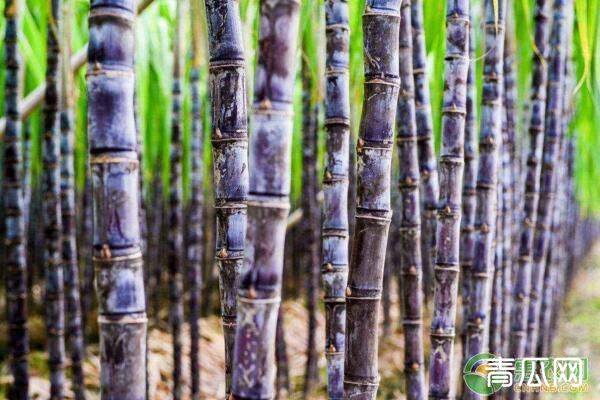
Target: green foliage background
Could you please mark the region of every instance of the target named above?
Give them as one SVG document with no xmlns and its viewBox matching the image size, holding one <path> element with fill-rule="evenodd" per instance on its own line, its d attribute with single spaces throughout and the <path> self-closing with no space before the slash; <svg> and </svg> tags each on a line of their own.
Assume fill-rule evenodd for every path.
<svg viewBox="0 0 600 400">
<path fill-rule="evenodd" d="M 137 51 L 136 56 L 138 125 L 143 134 L 144 168 L 145 182 L 152 182 L 151 178 L 162 168 L 165 189 L 167 187 L 169 163 L 170 110 L 172 58 L 172 42 L 174 35 L 175 0 L 156 0 L 137 21 Z M 586 212 L 600 213 L 600 58 L 600 0 L 574 0 L 576 17 L 573 47 L 577 84 L 573 99 L 575 114 L 571 127 L 571 134 L 576 134 L 578 138 L 576 171 L 579 197 Z M 23 61 L 26 67 L 24 78 L 24 96 L 37 87 L 44 81 L 46 46 L 46 16 L 50 0 L 25 0 L 21 12 L 21 32 L 19 42 Z M 432 106 L 436 133 L 439 137 L 443 83 L 443 60 L 445 41 L 445 2 L 438 0 L 424 0 L 425 18 Z M 519 102 L 519 136 L 524 137 L 533 49 L 533 0 L 513 0 L 509 16 L 516 25 Z M 298 68 L 302 57 L 307 57 L 317 83 L 313 91 L 313 99 L 320 102 L 323 98 L 322 79 L 324 64 L 324 29 L 323 0 L 303 0 L 301 26 L 305 52 L 298 50 Z M 362 42 L 361 17 L 365 0 L 350 0 L 351 53 L 350 68 L 351 80 L 352 130 L 356 135 L 362 104 Z M 77 131 L 76 158 L 78 187 L 82 188 L 85 181 L 86 159 L 86 108 L 85 67 L 76 74 L 75 86 Z M 251 102 L 253 67 L 255 62 L 258 25 L 259 21 L 258 0 L 239 0 L 247 51 L 249 103 Z M 298 79 L 296 95 L 296 120 L 293 144 L 293 200 L 298 201 L 301 185 L 301 87 Z M 90 0 L 68 0 L 74 11 L 72 46 L 75 52 L 84 46 L 88 39 L 87 18 Z M 28 120 L 32 135 L 32 160 L 33 182 L 37 180 L 40 170 L 40 140 L 41 136 L 40 113 L 39 108 Z M 184 175 L 185 195 L 189 195 L 189 128 L 190 110 L 189 87 L 185 86 L 185 155 Z M 202 89 L 206 132 L 209 132 L 210 101 L 207 96 L 207 44 L 203 43 Z M 478 35 L 477 72 L 481 73 L 482 48 L 481 35 L 481 18 L 474 25 Z M 207 133 L 204 156 L 206 163 L 210 163 L 210 145 Z M 207 191 L 210 187 L 212 169 L 206 168 Z M 0 40 L 4 34 L 4 19 L 0 18 Z M 4 83 L 4 68 L 0 72 L 0 88 Z M 481 0 L 473 2 L 477 10 L 481 9 Z M 191 21 L 184 21 L 189 34 Z M 204 20 L 194 22 L 200 23 L 205 33 Z M 3 110 L 3 98 L 0 92 L 0 105 Z M 2 60 L 4 53 L 3 45 L 0 49 Z M 0 0 L 0 8 L 4 7 L 4 1 Z M 189 61 L 185 74 L 189 74 Z"/>
</svg>

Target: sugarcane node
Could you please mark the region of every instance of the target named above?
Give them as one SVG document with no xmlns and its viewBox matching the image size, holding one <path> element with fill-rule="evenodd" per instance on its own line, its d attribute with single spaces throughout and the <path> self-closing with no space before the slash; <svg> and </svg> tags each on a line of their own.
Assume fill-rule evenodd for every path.
<svg viewBox="0 0 600 400">
<path fill-rule="evenodd" d="M 256 299 L 257 295 L 254 286 L 250 286 L 249 290 L 248 291 L 248 298 L 251 299 Z"/>
<path fill-rule="evenodd" d="M 415 372 L 419 370 L 420 368 L 420 364 L 416 362 L 413 362 L 411 365 L 411 369 Z"/>
<path fill-rule="evenodd" d="M 485 234 L 489 233 L 489 227 L 486 223 L 482 223 L 481 228 L 480 227 L 481 232 Z"/>
<path fill-rule="evenodd" d="M 220 130 L 218 126 L 216 127 L 215 128 L 215 137 L 217 138 L 221 138 L 222 136 L 221 130 Z"/>
<path fill-rule="evenodd" d="M 352 291 L 349 286 L 347 287 L 346 288 L 346 296 L 349 297 L 352 295 Z"/>
<path fill-rule="evenodd" d="M 272 106 L 271 102 L 268 98 L 264 98 L 259 104 L 259 109 L 262 110 L 271 110 Z"/>
<path fill-rule="evenodd" d="M 331 263 L 327 263 L 326 265 L 326 269 L 328 272 L 332 272 L 333 271 L 333 267 Z"/>
<path fill-rule="evenodd" d="M 364 145 L 364 140 L 362 138 L 358 138 L 357 143 L 358 148 L 362 148 Z"/>
<path fill-rule="evenodd" d="M 100 258 L 106 260 L 107 260 L 111 258 L 111 253 L 110 248 L 108 244 L 103 244 L 100 253 Z"/>
<path fill-rule="evenodd" d="M 335 353 L 337 351 L 336 347 L 332 344 L 330 344 L 328 348 L 328 351 L 331 353 Z"/>
<path fill-rule="evenodd" d="M 223 247 L 219 250 L 218 257 L 221 259 L 225 259 L 228 255 L 228 253 L 225 247 Z"/>
<path fill-rule="evenodd" d="M 327 180 L 331 180 L 332 178 L 332 174 L 328 171 L 326 171 L 325 176 L 325 177 Z"/>
</svg>

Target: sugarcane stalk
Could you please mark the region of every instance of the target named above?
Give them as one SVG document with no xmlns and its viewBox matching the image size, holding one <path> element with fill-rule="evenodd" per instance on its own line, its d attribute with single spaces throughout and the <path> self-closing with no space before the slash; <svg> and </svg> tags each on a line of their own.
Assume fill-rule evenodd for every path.
<svg viewBox="0 0 600 400">
<path fill-rule="evenodd" d="M 65 324 L 63 267 L 61 257 L 61 244 L 60 163 L 60 123 L 59 118 L 60 96 L 60 71 L 61 57 L 60 53 L 61 5 L 61 0 L 52 0 L 50 4 L 50 12 L 48 16 L 46 86 L 45 100 L 43 110 L 43 125 L 44 133 L 42 147 L 43 172 L 42 181 L 43 203 L 44 257 L 46 289 L 45 295 L 46 307 L 46 324 L 48 340 L 48 358 L 50 374 L 50 399 L 62 399 L 64 395 L 65 373 L 64 368 L 65 353 L 64 330 Z"/>
<path fill-rule="evenodd" d="M 6 311 L 8 334 L 9 365 L 13 380 L 8 391 L 8 399 L 27 400 L 29 387 L 29 368 L 28 359 L 29 347 L 27 291 L 27 269 L 24 213 L 28 203 L 24 203 L 22 181 L 21 123 L 19 117 L 19 110 L 21 83 L 20 79 L 21 59 L 18 46 L 19 18 L 21 2 L 17 0 L 9 0 L 5 2 L 4 15 L 6 20 L 4 41 L 5 67 L 4 107 L 6 115 L 6 130 L 3 139 L 3 156 L 2 203 L 4 211 L 3 216 L 5 227 L 3 249 L 3 265 L 5 269 Z"/>
<path fill-rule="evenodd" d="M 71 9 L 72 5 L 68 0 L 64 0 L 62 6 L 63 30 L 61 40 L 62 51 L 61 74 L 60 123 L 61 136 L 60 141 L 60 169 L 61 179 L 60 184 L 62 243 L 62 256 L 65 297 L 65 317 L 66 341 L 71 360 L 72 388 L 76 400 L 86 400 L 84 381 L 83 364 L 85 356 L 79 283 L 79 269 L 77 253 L 75 195 L 74 146 L 75 139 L 74 135 L 72 77 L 68 62 L 70 55 L 71 25 Z"/>
<path fill-rule="evenodd" d="M 292 105 L 295 76 L 295 59 L 299 20 L 299 2 L 295 0 L 263 0 L 260 4 L 261 17 L 257 68 L 254 91 L 253 132 L 250 145 L 250 159 L 251 170 L 248 209 L 248 231 L 246 237 L 246 255 L 248 262 L 238 290 L 238 325 L 235 334 L 234 364 L 232 391 L 233 399 L 266 399 L 274 397 L 275 351 L 276 326 L 280 301 L 286 225 L 289 206 L 291 171 L 291 143 L 293 123 Z M 240 102 L 246 101 L 242 95 Z"/>
<path fill-rule="evenodd" d="M 87 82 L 88 92 L 88 134 L 94 205 L 93 263 L 95 267 L 99 309 L 100 359 L 100 394 L 103 399 L 146 400 L 146 320 L 143 268 L 140 240 L 137 137 L 134 113 L 134 55 L 135 43 L 134 26 L 136 11 L 134 0 L 92 0 L 89 19 L 90 33 Z"/>
<path fill-rule="evenodd" d="M 404 372 L 406 383 L 406 399 L 425 399 L 426 395 L 424 372 L 424 359 L 422 317 L 423 309 L 422 264 L 420 243 L 421 231 L 421 221 L 419 192 L 420 178 L 419 170 L 415 105 L 415 91 L 412 60 L 413 44 L 412 37 L 410 0 L 404 0 L 401 7 L 399 50 L 400 60 L 400 89 L 396 119 L 399 168 L 399 177 L 400 205 L 399 209 L 400 217 L 400 281 L 402 288 L 401 312 L 403 316 L 403 323 L 405 341 L 404 352 Z"/>
<path fill-rule="evenodd" d="M 199 324 L 201 301 L 202 275 L 203 245 L 204 236 L 203 231 L 204 184 L 203 179 L 203 143 L 204 137 L 203 133 L 200 88 L 201 47 L 201 28 L 199 23 L 201 16 L 201 5 L 200 0 L 191 0 L 192 51 L 191 56 L 192 65 L 190 75 L 191 101 L 192 105 L 191 116 L 191 195 L 190 209 L 188 217 L 188 239 L 187 254 L 189 289 L 190 361 L 191 387 L 192 400 L 200 400 L 200 356 L 199 352 L 200 338 L 200 328 Z"/>
<path fill-rule="evenodd" d="M 470 25 L 469 14 L 470 2 L 466 0 L 448 1 L 446 8 L 446 25 L 445 86 L 442 109 L 442 143 L 440 157 L 440 199 L 436 237 L 437 248 L 434 276 L 433 317 L 432 315 L 429 397 L 433 399 L 447 399 L 453 392 L 452 384 L 453 368 L 453 355 L 458 287 L 460 233 L 464 161 L 464 144 L 467 97 L 467 81 L 469 65 L 469 35 Z"/>
<path fill-rule="evenodd" d="M 327 390 L 329 400 L 341 400 L 343 396 L 343 389 L 346 311 L 345 298 L 348 269 L 348 232 L 349 228 L 348 207 L 350 132 L 349 66 L 349 40 L 348 3 L 344 0 L 328 0 L 325 4 L 326 30 L 326 70 L 325 74 L 326 90 L 325 108 L 326 158 L 323 182 L 322 257 L 322 278 L 324 295 L 326 326 L 325 354 L 327 361 Z"/>
<path fill-rule="evenodd" d="M 561 145 L 565 133 L 562 122 L 564 105 L 565 87 L 566 44 L 573 27 L 568 14 L 572 6 L 571 0 L 555 0 L 553 9 L 554 13 L 551 40 L 551 52 L 548 71 L 548 83 L 543 152 L 540 181 L 540 197 L 533 244 L 533 257 L 531 273 L 531 286 L 529 307 L 527 323 L 527 339 L 525 345 L 525 355 L 534 354 L 536 349 L 539 327 L 538 323 L 541 306 L 540 298 L 542 293 L 546 256 L 550 240 L 550 232 L 552 221 L 552 212 L 559 173 L 558 163 Z"/>
<path fill-rule="evenodd" d="M 440 191 L 438 179 L 438 169 L 434 145 L 434 138 L 431 108 L 429 82 L 427 73 L 427 60 L 424 25 L 423 20 L 423 0 L 411 0 L 411 16 L 413 48 L 413 71 L 415 86 L 416 121 L 417 127 L 419 168 L 421 180 L 420 186 L 421 212 L 421 250 L 424 288 L 427 298 L 433 292 L 433 286 L 434 267 L 436 256 L 436 235 L 438 200 Z"/>
<path fill-rule="evenodd" d="M 474 256 L 471 272 L 471 299 L 469 315 L 467 323 L 467 359 L 487 350 L 488 324 L 490 320 L 489 310 L 491 298 L 490 293 L 493 281 L 495 248 L 494 244 L 497 222 L 498 185 L 499 167 L 499 150 L 502 143 L 502 108 L 504 43 L 506 0 L 499 1 L 487 0 L 484 4 L 485 26 L 485 43 L 482 102 L 482 117 L 480 129 L 479 158 L 476 195 L 477 195 L 477 205 L 475 219 Z M 465 394 L 467 399 L 481 398 L 474 392 L 468 390 Z"/>
<path fill-rule="evenodd" d="M 216 258 L 219 270 L 221 305 L 225 344 L 226 393 L 230 394 L 231 388 L 233 350 L 237 320 L 236 298 L 240 272 L 243 264 L 246 228 L 248 183 L 246 87 L 244 48 L 238 2 L 234 0 L 223 1 L 217 0 L 205 0 L 208 27 L 210 60 L 209 64 L 212 111 L 213 174 L 215 193 L 215 207 L 217 223 Z"/>
<path fill-rule="evenodd" d="M 512 291 L 509 356 L 517 358 L 524 357 L 529 297 L 531 281 L 531 262 L 533 247 L 533 235 L 537 217 L 541 164 L 542 142 L 545 123 L 546 103 L 546 87 L 548 76 L 547 54 L 549 49 L 548 44 L 550 26 L 548 22 L 551 0 L 536 0 L 535 11 L 535 45 L 536 51 L 533 57 L 533 69 L 530 98 L 531 106 L 531 113 L 528 128 L 530 142 L 524 184 L 524 194 L 522 218 L 519 237 L 518 264 L 515 269 L 514 286 Z M 516 395 L 511 391 L 508 396 L 515 399 Z"/>
<path fill-rule="evenodd" d="M 171 141 L 170 164 L 169 197 L 168 260 L 169 280 L 169 319 L 173 340 L 173 399 L 178 400 L 182 398 L 183 392 L 182 360 L 183 342 L 182 326 L 184 321 L 183 304 L 183 279 L 182 275 L 183 263 L 183 218 L 182 191 L 183 123 L 182 106 L 183 108 L 182 81 L 184 70 L 183 56 L 184 30 L 183 20 L 185 12 L 184 0 L 178 0 L 176 4 L 175 31 L 173 46 L 173 70 L 171 124 Z"/>
<path fill-rule="evenodd" d="M 285 334 L 283 316 L 283 309 L 280 307 L 277 320 L 276 335 L 276 350 L 275 348 L 277 368 L 276 385 L 276 399 L 287 399 L 291 391 L 291 387 L 288 356 L 287 353 L 287 344 L 285 338 Z"/>
<path fill-rule="evenodd" d="M 393 136 L 399 89 L 399 47 L 400 1 L 367 0 L 363 16 L 363 35 L 365 79 L 363 108 L 357 145 L 356 198 L 355 224 L 346 294 L 346 352 L 344 372 L 344 382 L 345 398 L 375 399 L 379 383 L 378 366 L 378 320 L 388 232 L 392 213 L 390 195 Z"/>
</svg>

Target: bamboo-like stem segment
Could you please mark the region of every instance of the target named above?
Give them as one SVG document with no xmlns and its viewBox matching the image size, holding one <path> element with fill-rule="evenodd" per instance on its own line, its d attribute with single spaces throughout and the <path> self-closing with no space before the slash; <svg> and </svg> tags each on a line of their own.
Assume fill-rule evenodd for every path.
<svg viewBox="0 0 600 400">
<path fill-rule="evenodd" d="M 530 146 L 528 155 L 524 191 L 523 216 L 519 237 L 519 247 L 514 288 L 512 292 L 511 313 L 511 329 L 509 351 L 511 357 L 520 358 L 524 356 L 527 324 L 527 318 L 531 277 L 531 261 L 533 245 L 533 234 L 537 216 L 537 209 L 539 198 L 539 188 L 541 165 L 542 141 L 545 123 L 546 101 L 546 87 L 548 71 L 547 59 L 549 31 L 550 26 L 548 22 L 550 0 L 537 0 L 535 11 L 535 44 L 536 52 L 533 59 L 533 69 L 531 91 L 531 114 L 529 125 Z M 509 392 L 510 398 L 515 398 L 516 394 Z"/>
<path fill-rule="evenodd" d="M 251 173 L 248 207 L 248 230 L 246 238 L 246 254 L 248 261 L 238 292 L 238 325 L 236 330 L 232 389 L 233 399 L 269 399 L 274 396 L 276 327 L 280 301 L 284 253 L 284 247 L 289 201 L 291 174 L 291 142 L 293 123 L 292 105 L 295 77 L 295 59 L 298 35 L 299 15 L 299 2 L 295 0 L 263 0 L 260 5 L 261 17 L 257 70 L 255 82 L 253 132 L 251 137 L 250 154 Z M 242 95 L 240 102 L 246 101 Z M 248 170 L 245 163 L 243 171 Z"/>
<path fill-rule="evenodd" d="M 210 76 L 209 80 L 212 104 L 212 130 L 211 134 L 213 150 L 213 175 L 215 191 L 215 207 L 217 222 L 216 257 L 219 270 L 220 295 L 225 347 L 226 392 L 230 394 L 231 388 L 233 351 L 237 319 L 236 295 L 244 256 L 247 211 L 248 181 L 248 154 L 245 63 L 243 51 L 244 47 L 238 1 L 234 0 L 205 0 L 208 27 L 210 60 L 209 68 Z"/>
<path fill-rule="evenodd" d="M 62 399 L 64 395 L 65 372 L 64 367 L 65 352 L 64 331 L 64 293 L 63 270 L 61 258 L 61 215 L 60 192 L 60 124 L 59 118 L 60 96 L 60 42 L 61 0 L 51 0 L 50 5 L 50 12 L 48 18 L 46 84 L 45 102 L 43 109 L 43 125 L 44 133 L 42 147 L 43 175 L 42 179 L 44 243 L 44 258 L 46 282 L 45 300 L 46 304 L 46 321 L 48 341 L 48 357 L 50 373 L 50 399 Z"/>
<path fill-rule="evenodd" d="M 546 121 L 544 135 L 543 154 L 540 181 L 540 197 L 538 207 L 538 215 L 533 242 L 533 257 L 531 273 L 531 286 L 529 307 L 527 323 L 527 338 L 525 346 L 525 355 L 535 354 L 539 327 L 540 302 L 547 253 L 550 240 L 550 232 L 552 221 L 552 210 L 560 171 L 557 167 L 562 140 L 564 136 L 563 117 L 565 83 L 566 48 L 572 29 L 572 23 L 568 15 L 573 3 L 569 0 L 554 0 L 554 15 L 551 39 L 551 52 L 548 73 L 548 82 L 546 112 Z"/>
<path fill-rule="evenodd" d="M 345 297 L 348 269 L 348 205 L 350 118 L 349 77 L 348 65 L 349 61 L 349 38 L 348 3 L 344 0 L 328 0 L 325 4 L 327 53 L 326 60 L 326 101 L 325 105 L 326 161 L 323 182 L 324 201 L 323 206 L 322 241 L 322 278 L 324 294 L 326 329 L 325 353 L 327 361 L 327 381 L 328 399 L 333 400 L 342 400 L 344 395 L 343 387 L 346 313 Z"/>
<path fill-rule="evenodd" d="M 401 82 L 396 119 L 399 168 L 398 182 L 400 195 L 399 220 L 400 259 L 402 295 L 401 309 L 403 320 L 405 342 L 404 351 L 404 373 L 406 381 L 406 399 L 422 400 L 426 398 L 426 391 L 424 373 L 424 358 L 422 316 L 423 311 L 422 264 L 420 243 L 421 231 L 421 220 L 419 190 L 420 180 L 417 143 L 417 133 L 415 107 L 415 89 L 413 77 L 411 13 L 410 0 L 402 0 L 399 39 L 399 74 Z"/>
<path fill-rule="evenodd" d="M 504 88 L 503 71 L 506 0 L 486 0 L 484 4 L 485 26 L 485 49 L 483 74 L 482 115 L 480 130 L 479 157 L 477 184 L 477 205 L 475 219 L 474 256 L 471 274 L 471 299 L 469 316 L 467 322 L 467 359 L 486 350 L 488 330 L 487 326 L 490 321 L 489 312 L 494 269 L 495 241 L 497 225 L 498 182 L 499 152 L 502 142 L 502 96 Z M 481 398 L 475 393 L 469 390 L 465 394 L 467 399 Z M 501 253 L 498 271 L 497 289 L 500 290 L 501 266 Z"/>
<path fill-rule="evenodd" d="M 8 392 L 8 399 L 27 400 L 29 387 L 29 368 L 28 364 L 29 338 L 27 323 L 28 310 L 27 305 L 27 268 L 25 240 L 24 208 L 29 206 L 23 201 L 22 174 L 21 123 L 19 116 L 21 62 L 18 45 L 19 17 L 21 2 L 17 0 L 6 0 L 4 14 L 6 21 L 4 44 L 6 69 L 4 95 L 6 118 L 6 129 L 3 142 L 3 157 L 2 202 L 4 210 L 5 237 L 3 254 L 4 258 L 2 266 L 7 269 L 5 273 L 9 360 L 13 382 Z"/>
<path fill-rule="evenodd" d="M 473 263 L 473 249 L 475 222 L 476 199 L 477 163 L 477 111 L 476 100 L 477 96 L 476 73 L 476 62 L 469 62 L 469 68 L 467 78 L 467 91 L 464 148 L 464 163 L 462 197 L 462 210 L 460 238 L 460 253 L 459 257 L 462 280 L 461 288 L 462 306 L 462 319 L 461 336 L 463 356 L 462 366 L 466 363 L 466 333 L 470 299 L 471 268 Z M 476 54 L 475 29 L 469 29 L 469 59 L 474 61 Z M 470 9 L 470 23 L 471 28 L 475 20 L 474 7 Z"/>
<path fill-rule="evenodd" d="M 378 321 L 388 232 L 392 213 L 390 195 L 393 136 L 399 89 L 399 33 L 401 0 L 367 0 L 363 16 L 363 39 L 365 62 L 364 102 L 357 146 L 356 199 L 355 225 L 346 295 L 346 352 L 344 372 L 344 382 L 345 398 L 375 399 L 379 383 L 378 366 Z"/>
<path fill-rule="evenodd" d="M 427 61 L 425 37 L 423 22 L 423 0 L 411 0 L 411 17 L 413 48 L 413 71 L 415 86 L 415 98 L 419 167 L 421 180 L 420 184 L 421 214 L 421 250 L 424 287 L 426 295 L 433 292 L 433 272 L 435 263 L 437 214 L 439 193 L 438 170 L 434 146 L 434 137 L 430 98 L 429 80 L 426 74 L 427 68 Z"/>
<path fill-rule="evenodd" d="M 192 400 L 200 400 L 200 356 L 199 352 L 200 338 L 200 329 L 199 322 L 201 302 L 202 274 L 203 248 L 204 243 L 203 222 L 204 192 L 203 173 L 203 143 L 204 139 L 202 121 L 200 86 L 201 34 L 200 24 L 201 12 L 201 0 L 191 0 L 192 53 L 191 57 L 192 63 L 190 75 L 191 101 L 192 105 L 191 114 L 191 170 L 190 174 L 191 184 L 191 198 L 188 219 L 188 237 L 187 256 L 189 287 L 190 362 L 191 386 L 191 394 Z"/>
<path fill-rule="evenodd" d="M 183 302 L 183 279 L 182 275 L 183 263 L 183 239 L 182 172 L 183 120 L 182 109 L 183 105 L 182 82 L 184 66 L 183 58 L 184 54 L 184 25 L 183 20 L 185 13 L 184 0 L 176 0 L 175 32 L 173 46 L 173 70 L 171 124 L 171 134 L 169 196 L 168 260 L 169 280 L 169 319 L 173 341 L 173 399 L 178 400 L 182 398 L 183 392 L 182 360 L 183 342 L 182 326 L 184 321 Z"/>
<path fill-rule="evenodd" d="M 60 118 L 61 142 L 60 146 L 61 154 L 61 179 L 60 184 L 62 235 L 62 255 L 65 298 L 65 322 L 67 346 L 71 359 L 72 381 L 72 388 L 76 400 L 82 400 L 86 399 L 84 382 L 83 365 L 85 354 L 79 285 L 79 272 L 77 252 L 76 227 L 74 156 L 74 134 L 73 111 L 72 74 L 68 61 L 70 57 L 71 23 L 71 2 L 64 0 L 62 6 L 63 30 L 61 38 L 62 53 L 61 72 L 61 95 Z"/>
<path fill-rule="evenodd" d="M 144 282 L 140 242 L 138 158 L 134 110 L 134 54 L 135 44 L 134 25 L 136 13 L 135 0 L 92 0 L 89 22 L 90 28 L 90 39 L 87 80 L 88 94 L 88 132 L 93 193 L 94 197 L 94 229 L 93 252 L 99 307 L 100 355 L 101 375 L 101 399 L 146 400 L 146 324 Z"/>
<path fill-rule="evenodd" d="M 453 357 L 459 266 L 459 253 L 464 157 L 464 143 L 467 90 L 467 81 L 469 65 L 469 13 L 470 5 L 468 0 L 452 0 L 447 3 L 446 13 L 447 39 L 445 62 L 445 85 L 442 114 L 442 142 L 440 158 L 440 199 L 436 237 L 437 248 L 434 281 L 433 314 L 431 328 L 431 346 L 429 396 L 433 399 L 448 399 L 452 395 Z"/>
</svg>

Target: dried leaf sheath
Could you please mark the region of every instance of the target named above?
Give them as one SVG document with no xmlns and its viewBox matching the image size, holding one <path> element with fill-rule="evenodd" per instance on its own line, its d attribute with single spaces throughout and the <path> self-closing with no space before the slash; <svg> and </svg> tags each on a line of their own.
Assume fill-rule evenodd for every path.
<svg viewBox="0 0 600 400">
<path fill-rule="evenodd" d="M 92 181 L 94 197 L 94 228 L 93 253 L 99 309 L 100 351 L 101 375 L 101 399 L 146 400 L 146 327 L 145 300 L 141 248 L 140 248 L 137 138 L 134 117 L 134 62 L 135 36 L 133 31 L 135 18 L 135 0 L 92 0 L 89 20 L 90 30 L 87 83 L 88 91 L 88 132 Z"/>
<path fill-rule="evenodd" d="M 48 26 L 47 41 L 46 93 L 43 111 L 43 125 L 44 133 L 42 147 L 42 159 L 43 165 L 42 182 L 43 202 L 44 256 L 46 288 L 45 294 L 46 310 L 46 320 L 48 340 L 48 357 L 50 373 L 50 399 L 62 399 L 64 392 L 65 373 L 64 368 L 65 352 L 64 331 L 64 294 L 63 271 L 61 256 L 61 216 L 60 193 L 60 130 L 59 117 L 60 95 L 60 43 L 61 0 L 51 0 Z"/>
<path fill-rule="evenodd" d="M 5 274 L 9 359 L 13 382 L 8 392 L 9 399 L 28 400 L 29 370 L 27 357 L 29 352 L 29 339 L 27 323 L 27 273 L 24 214 L 28 204 L 23 200 L 22 175 L 21 124 L 19 116 L 21 60 L 17 41 L 19 28 L 19 0 L 7 0 L 5 4 L 4 14 L 6 21 L 4 41 L 5 65 L 6 71 L 4 93 L 6 120 L 6 129 L 3 139 L 2 196 L 1 203 L 4 209 L 5 239 L 4 237 L 3 265 L 6 269 Z"/>
<path fill-rule="evenodd" d="M 558 166 L 559 155 L 564 135 L 562 120 L 563 116 L 563 105 L 566 56 L 566 43 L 572 29 L 572 25 L 567 17 L 567 10 L 574 6 L 571 0 L 554 0 L 554 15 L 550 46 L 551 50 L 548 72 L 548 82 L 543 151 L 540 181 L 540 195 L 538 207 L 538 215 L 533 242 L 533 257 L 531 275 L 531 286 L 525 355 L 535 354 L 539 329 L 538 323 L 541 304 L 541 296 L 547 253 L 550 240 L 550 231 L 552 223 L 552 212 L 559 174 L 564 173 Z"/>
<path fill-rule="evenodd" d="M 436 263 L 434 273 L 434 281 L 433 314 L 431 328 L 431 344 L 429 396 L 433 399 L 445 399 L 450 397 L 453 392 L 451 385 L 453 370 L 452 362 L 458 288 L 460 230 L 463 177 L 467 78 L 469 65 L 469 0 L 452 0 L 447 2 L 446 17 L 447 32 L 446 37 L 445 78 L 442 117 L 442 142 L 440 158 L 440 199 L 436 237 Z"/>
<path fill-rule="evenodd" d="M 390 194 L 393 136 L 399 89 L 399 44 L 400 0 L 367 0 L 363 18 L 365 69 L 364 101 L 357 148 L 357 181 L 355 225 L 346 295 L 346 352 L 344 378 L 345 398 L 375 399 L 379 382 L 377 355 L 378 339 L 377 330 L 387 239 L 391 216 Z"/>
<path fill-rule="evenodd" d="M 399 41 L 400 77 L 401 81 L 396 122 L 399 166 L 400 216 L 400 230 L 399 235 L 400 243 L 401 293 L 402 297 L 401 310 L 405 341 L 404 352 L 404 371 L 406 382 L 406 398 L 418 400 L 426 398 L 426 391 L 424 373 L 424 357 L 422 319 L 423 306 L 422 269 L 420 241 L 421 233 L 421 222 L 419 189 L 420 179 L 418 159 L 412 55 L 412 37 L 410 1 L 404 0 L 401 7 L 400 34 Z"/>
<path fill-rule="evenodd" d="M 519 358 L 524 356 L 529 297 L 531 278 L 531 263 L 534 229 L 537 217 L 537 209 L 539 198 L 539 188 L 541 165 L 542 142 L 545 123 L 546 101 L 547 65 L 548 43 L 550 27 L 549 20 L 550 0 L 536 0 L 535 17 L 535 44 L 537 51 L 533 57 L 533 69 L 531 89 L 531 112 L 528 129 L 530 138 L 529 153 L 527 159 L 526 175 L 524 189 L 523 218 L 521 225 L 519 237 L 518 264 L 515 269 L 516 273 L 512 295 L 511 312 L 511 329 L 509 351 L 509 356 Z M 511 391 L 508 396 L 515 396 Z"/>
<path fill-rule="evenodd" d="M 298 35 L 299 3 L 293 0 L 263 0 L 260 7 L 261 13 L 258 60 L 255 83 L 253 129 L 250 147 L 251 174 L 248 207 L 248 227 L 246 248 L 248 264 L 241 279 L 238 294 L 238 324 L 235 337 L 234 366 L 232 389 L 233 397 L 237 399 L 269 399 L 274 396 L 275 352 L 276 326 L 280 300 L 285 235 L 289 205 L 291 170 L 291 142 L 293 123 L 292 105 L 295 77 L 295 59 Z M 284 25 L 287 29 L 275 29 Z"/>
<path fill-rule="evenodd" d="M 220 293 L 225 345 L 226 392 L 230 394 L 231 388 L 232 362 L 234 341 L 236 328 L 236 299 L 238 284 L 243 262 L 245 243 L 247 210 L 246 202 L 248 194 L 248 153 L 245 63 L 244 59 L 241 21 L 239 15 L 239 5 L 237 0 L 205 0 L 209 40 L 209 70 L 210 74 L 209 81 L 212 105 L 213 178 L 215 187 L 215 205 L 217 224 L 216 258 L 219 270 Z"/>
<path fill-rule="evenodd" d="M 348 5 L 346 0 L 328 0 L 325 4 L 327 49 L 326 68 L 326 102 L 325 109 L 326 149 L 327 153 L 323 189 L 324 195 L 322 233 L 322 275 L 324 294 L 326 325 L 326 334 L 325 353 L 327 360 L 327 385 L 329 400 L 343 400 L 343 377 L 346 315 L 345 294 L 348 270 L 348 183 L 349 161 L 350 120 L 349 75 L 348 67 L 349 59 L 349 38 Z"/>
<path fill-rule="evenodd" d="M 429 79 L 426 74 L 427 68 L 427 61 L 425 35 L 423 24 L 423 0 L 411 0 L 411 17 L 413 48 L 413 70 L 415 86 L 415 98 L 419 167 L 421 179 L 420 187 L 422 235 L 421 240 L 421 251 L 423 270 L 424 287 L 426 295 L 433 292 L 433 270 L 435 261 L 437 214 L 439 192 L 438 169 L 434 146 L 434 137 L 430 98 Z"/>
<path fill-rule="evenodd" d="M 506 0 L 497 1 L 497 9 L 495 0 L 486 0 L 484 4 L 485 32 L 485 47 L 483 71 L 482 112 L 479 141 L 479 159 L 477 181 L 477 205 L 475 219 L 474 256 L 471 272 L 471 298 L 470 309 L 467 325 L 467 359 L 486 350 L 490 312 L 491 291 L 494 271 L 495 241 L 497 223 L 498 169 L 499 165 L 499 150 L 502 143 L 502 96 L 504 89 L 503 74 L 504 41 Z M 469 391 L 466 398 L 481 398 L 473 392 Z M 498 291 L 502 287 L 498 282 Z M 501 274 L 501 267 L 497 274 Z"/>
</svg>

